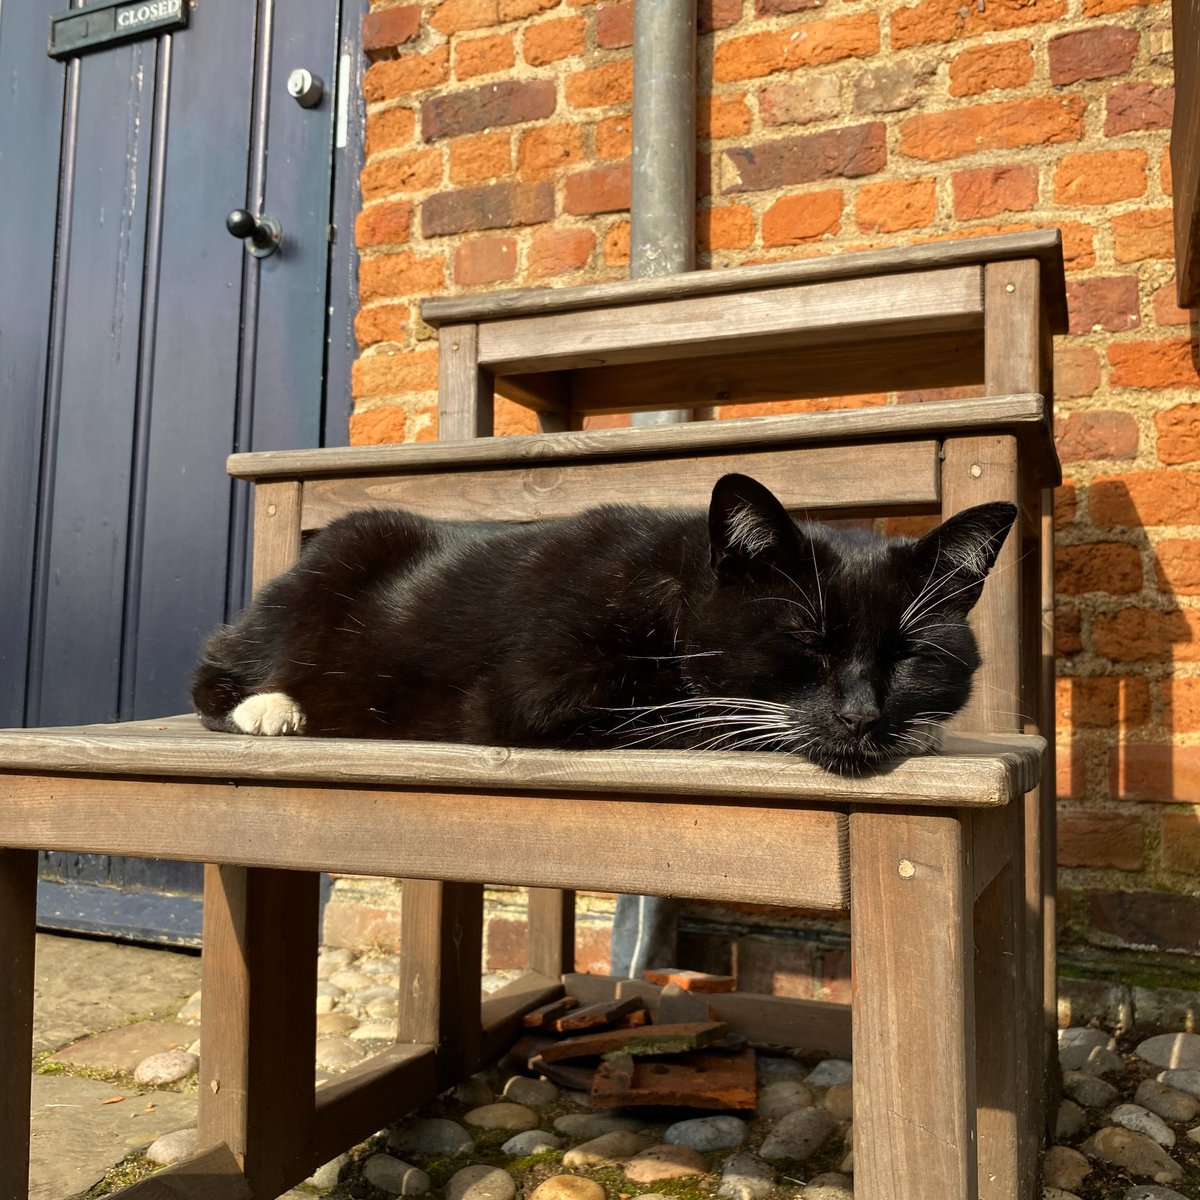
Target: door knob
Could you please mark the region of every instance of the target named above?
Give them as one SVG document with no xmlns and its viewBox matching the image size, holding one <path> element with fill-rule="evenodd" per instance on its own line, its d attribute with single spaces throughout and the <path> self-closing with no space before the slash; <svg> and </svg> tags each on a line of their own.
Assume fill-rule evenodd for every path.
<svg viewBox="0 0 1200 1200">
<path fill-rule="evenodd" d="M 278 249 L 282 234 L 281 227 L 277 221 L 267 216 L 256 217 L 245 209 L 236 209 L 226 217 L 226 229 L 234 236 L 242 239 L 248 252 L 259 258 L 267 257 Z"/>
</svg>

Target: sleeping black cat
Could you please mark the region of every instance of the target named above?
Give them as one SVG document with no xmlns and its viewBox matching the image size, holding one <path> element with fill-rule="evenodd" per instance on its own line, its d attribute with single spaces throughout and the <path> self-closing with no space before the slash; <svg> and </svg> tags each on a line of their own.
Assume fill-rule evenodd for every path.
<svg viewBox="0 0 1200 1200">
<path fill-rule="evenodd" d="M 727 475 L 716 484 L 708 513 L 607 505 L 564 519 L 521 525 L 430 520 L 399 510 L 363 510 L 331 524 L 307 545 L 295 566 L 265 587 L 235 623 L 211 634 L 195 674 L 192 697 L 206 727 L 231 732 L 436 740 L 546 747 L 629 746 L 788 751 L 833 770 L 851 771 L 937 746 L 939 724 L 965 705 L 980 656 L 966 620 L 1016 514 L 1010 503 L 983 504 L 956 515 L 921 538 L 886 538 L 793 521 L 770 491 L 747 476 Z"/>
</svg>

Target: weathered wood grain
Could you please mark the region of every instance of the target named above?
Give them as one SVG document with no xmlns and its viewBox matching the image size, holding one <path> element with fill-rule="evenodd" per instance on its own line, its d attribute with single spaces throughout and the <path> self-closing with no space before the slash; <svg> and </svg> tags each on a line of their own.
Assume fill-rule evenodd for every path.
<svg viewBox="0 0 1200 1200">
<path fill-rule="evenodd" d="M 690 295 L 710 295 L 794 283 L 857 278 L 1033 256 L 1041 262 L 1047 299 L 1055 316 L 1055 332 L 1066 332 L 1066 306 L 1060 231 L 1048 230 L 958 240 L 884 250 L 837 254 L 785 263 L 683 273 L 671 276 L 566 288 L 523 289 L 462 297 L 425 299 L 421 305 L 421 316 L 431 324 L 492 319 L 499 316 L 568 311 L 604 306 L 614 302 L 639 303 Z"/>
<path fill-rule="evenodd" d="M 5 1164 L 0 1176 L 0 1195 L 6 1200 L 27 1200 L 31 1089 L 30 1061 L 33 1031 L 37 866 L 37 850 L 0 849 L 0 982 L 0 1164 Z"/>
<path fill-rule="evenodd" d="M 233 477 L 260 481 L 275 478 L 349 478 L 390 473 L 467 470 L 504 465 L 685 455 L 757 447 L 778 450 L 792 446 L 942 436 L 948 431 L 971 432 L 1034 428 L 1047 422 L 1048 402 L 1035 392 L 927 404 L 872 406 L 867 408 L 648 427 L 584 431 L 395 445 L 346 447 L 233 454 L 226 463 Z"/>
<path fill-rule="evenodd" d="M 116 1193 L 125 1200 L 219 1200 L 250 1200 L 253 1193 L 236 1159 L 228 1146 L 219 1143 L 166 1168 Z"/>
<path fill-rule="evenodd" d="M 555 979 L 574 969 L 575 947 L 575 893 L 571 891 L 530 888 L 527 894 L 527 918 L 528 940 L 527 963 L 530 970 Z"/>
<path fill-rule="evenodd" d="M 478 325 L 478 360 L 482 367 L 499 374 L 586 367 L 719 353 L 735 346 L 744 353 L 874 337 L 895 337 L 978 327 L 983 316 L 981 268 L 966 266 L 924 272 L 781 286 L 745 292 L 660 300 L 650 305 L 611 303 L 601 309 L 494 319 Z"/>
<path fill-rule="evenodd" d="M 903 760 L 890 769 L 862 777 L 842 777 L 786 754 L 629 749 L 562 751 L 437 743 L 304 738 L 261 738 L 205 731 L 194 716 L 118 724 L 0 731 L 0 771 L 183 777 L 356 785 L 385 784 L 402 789 L 436 788 L 542 790 L 704 797 L 752 797 L 759 805 L 790 801 L 830 804 L 905 804 L 968 807 L 1002 804 L 1034 787 L 1039 778 L 1043 739 L 1025 735 L 948 736 L 941 754 Z M 8 786 L 0 773 L 0 791 L 17 791 Z"/>
<path fill-rule="evenodd" d="M 494 412 L 492 384 L 485 373 L 480 370 L 478 362 L 478 330 L 473 324 L 445 326 L 439 332 L 438 432 L 440 437 L 458 439 L 490 436 L 493 430 Z"/>
<path fill-rule="evenodd" d="M 256 590 L 291 564 L 299 554 L 300 542 L 301 487 L 295 480 L 273 480 L 256 485 L 254 500 L 254 546 L 252 572 L 252 585 Z"/>
<path fill-rule="evenodd" d="M 401 507 L 432 517 L 475 520 L 526 521 L 571 515 L 603 503 L 633 503 L 658 508 L 707 508 L 714 483 L 724 474 L 735 471 L 749 473 L 773 491 L 790 511 L 928 506 L 938 500 L 938 445 L 930 439 L 890 444 L 825 447 L 693 456 L 654 461 L 610 461 L 585 465 L 572 463 L 440 474 L 385 476 L 351 480 L 314 480 L 304 487 L 303 528 L 314 529 L 352 510 L 367 507 Z"/>
</svg>

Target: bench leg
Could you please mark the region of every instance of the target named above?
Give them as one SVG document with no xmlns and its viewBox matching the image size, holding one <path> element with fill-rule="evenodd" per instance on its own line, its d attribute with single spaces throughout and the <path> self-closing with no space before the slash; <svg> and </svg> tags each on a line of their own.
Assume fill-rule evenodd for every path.
<svg viewBox="0 0 1200 1200">
<path fill-rule="evenodd" d="M 0 849 L 0 972 L 0 1165 L 0 1196 L 5 1200 L 25 1200 L 28 1194 L 28 1165 L 29 1161 L 36 912 L 37 852 L 33 850 Z"/>
<path fill-rule="evenodd" d="M 575 895 L 573 891 L 542 888 L 528 888 L 528 968 L 552 979 L 556 979 L 574 970 Z"/>
<path fill-rule="evenodd" d="M 254 1195 L 276 1196 L 307 1176 L 314 1166 L 311 1148 L 315 1106 L 316 959 L 318 938 L 319 877 L 316 873 L 206 865 L 203 940 L 199 1142 L 203 1146 L 225 1143 L 241 1162 Z"/>
<path fill-rule="evenodd" d="M 481 991 L 483 892 L 481 885 L 405 879 L 401 898 L 400 1001 L 397 1041 L 436 1046 L 439 1086 L 450 1087 L 478 1068 L 481 1052 Z"/>
<path fill-rule="evenodd" d="M 850 814 L 851 938 L 853 984 L 855 1200 L 977 1200 L 972 907 L 973 895 L 969 853 L 970 824 L 952 816 L 862 811 Z"/>
</svg>

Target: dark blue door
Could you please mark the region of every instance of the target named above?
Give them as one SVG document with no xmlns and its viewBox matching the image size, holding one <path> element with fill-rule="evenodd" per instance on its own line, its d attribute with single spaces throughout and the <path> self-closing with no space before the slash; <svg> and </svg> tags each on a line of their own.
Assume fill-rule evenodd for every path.
<svg viewBox="0 0 1200 1200">
<path fill-rule="evenodd" d="M 0 8 L 0 480 L 0 725 L 64 725 L 132 719 L 187 711 L 187 676 L 203 635 L 242 605 L 247 580 L 248 496 L 224 477 L 224 458 L 234 450 L 307 447 L 343 441 L 347 424 L 352 220 L 361 126 L 358 31 L 365 0 L 192 0 L 187 28 L 99 48 L 57 62 L 46 55 L 50 17 L 67 10 L 67 0 L 23 0 Z M 50 925 L 180 941 L 198 938 L 199 868 L 176 864 L 48 854 L 43 873 L 42 919 Z M 278 253 L 257 259 L 224 227 L 227 214 L 239 207 L 277 220 L 283 231 Z M 320 102 L 303 107 L 288 90 L 289 75 L 304 68 L 324 86 Z"/>
</svg>

